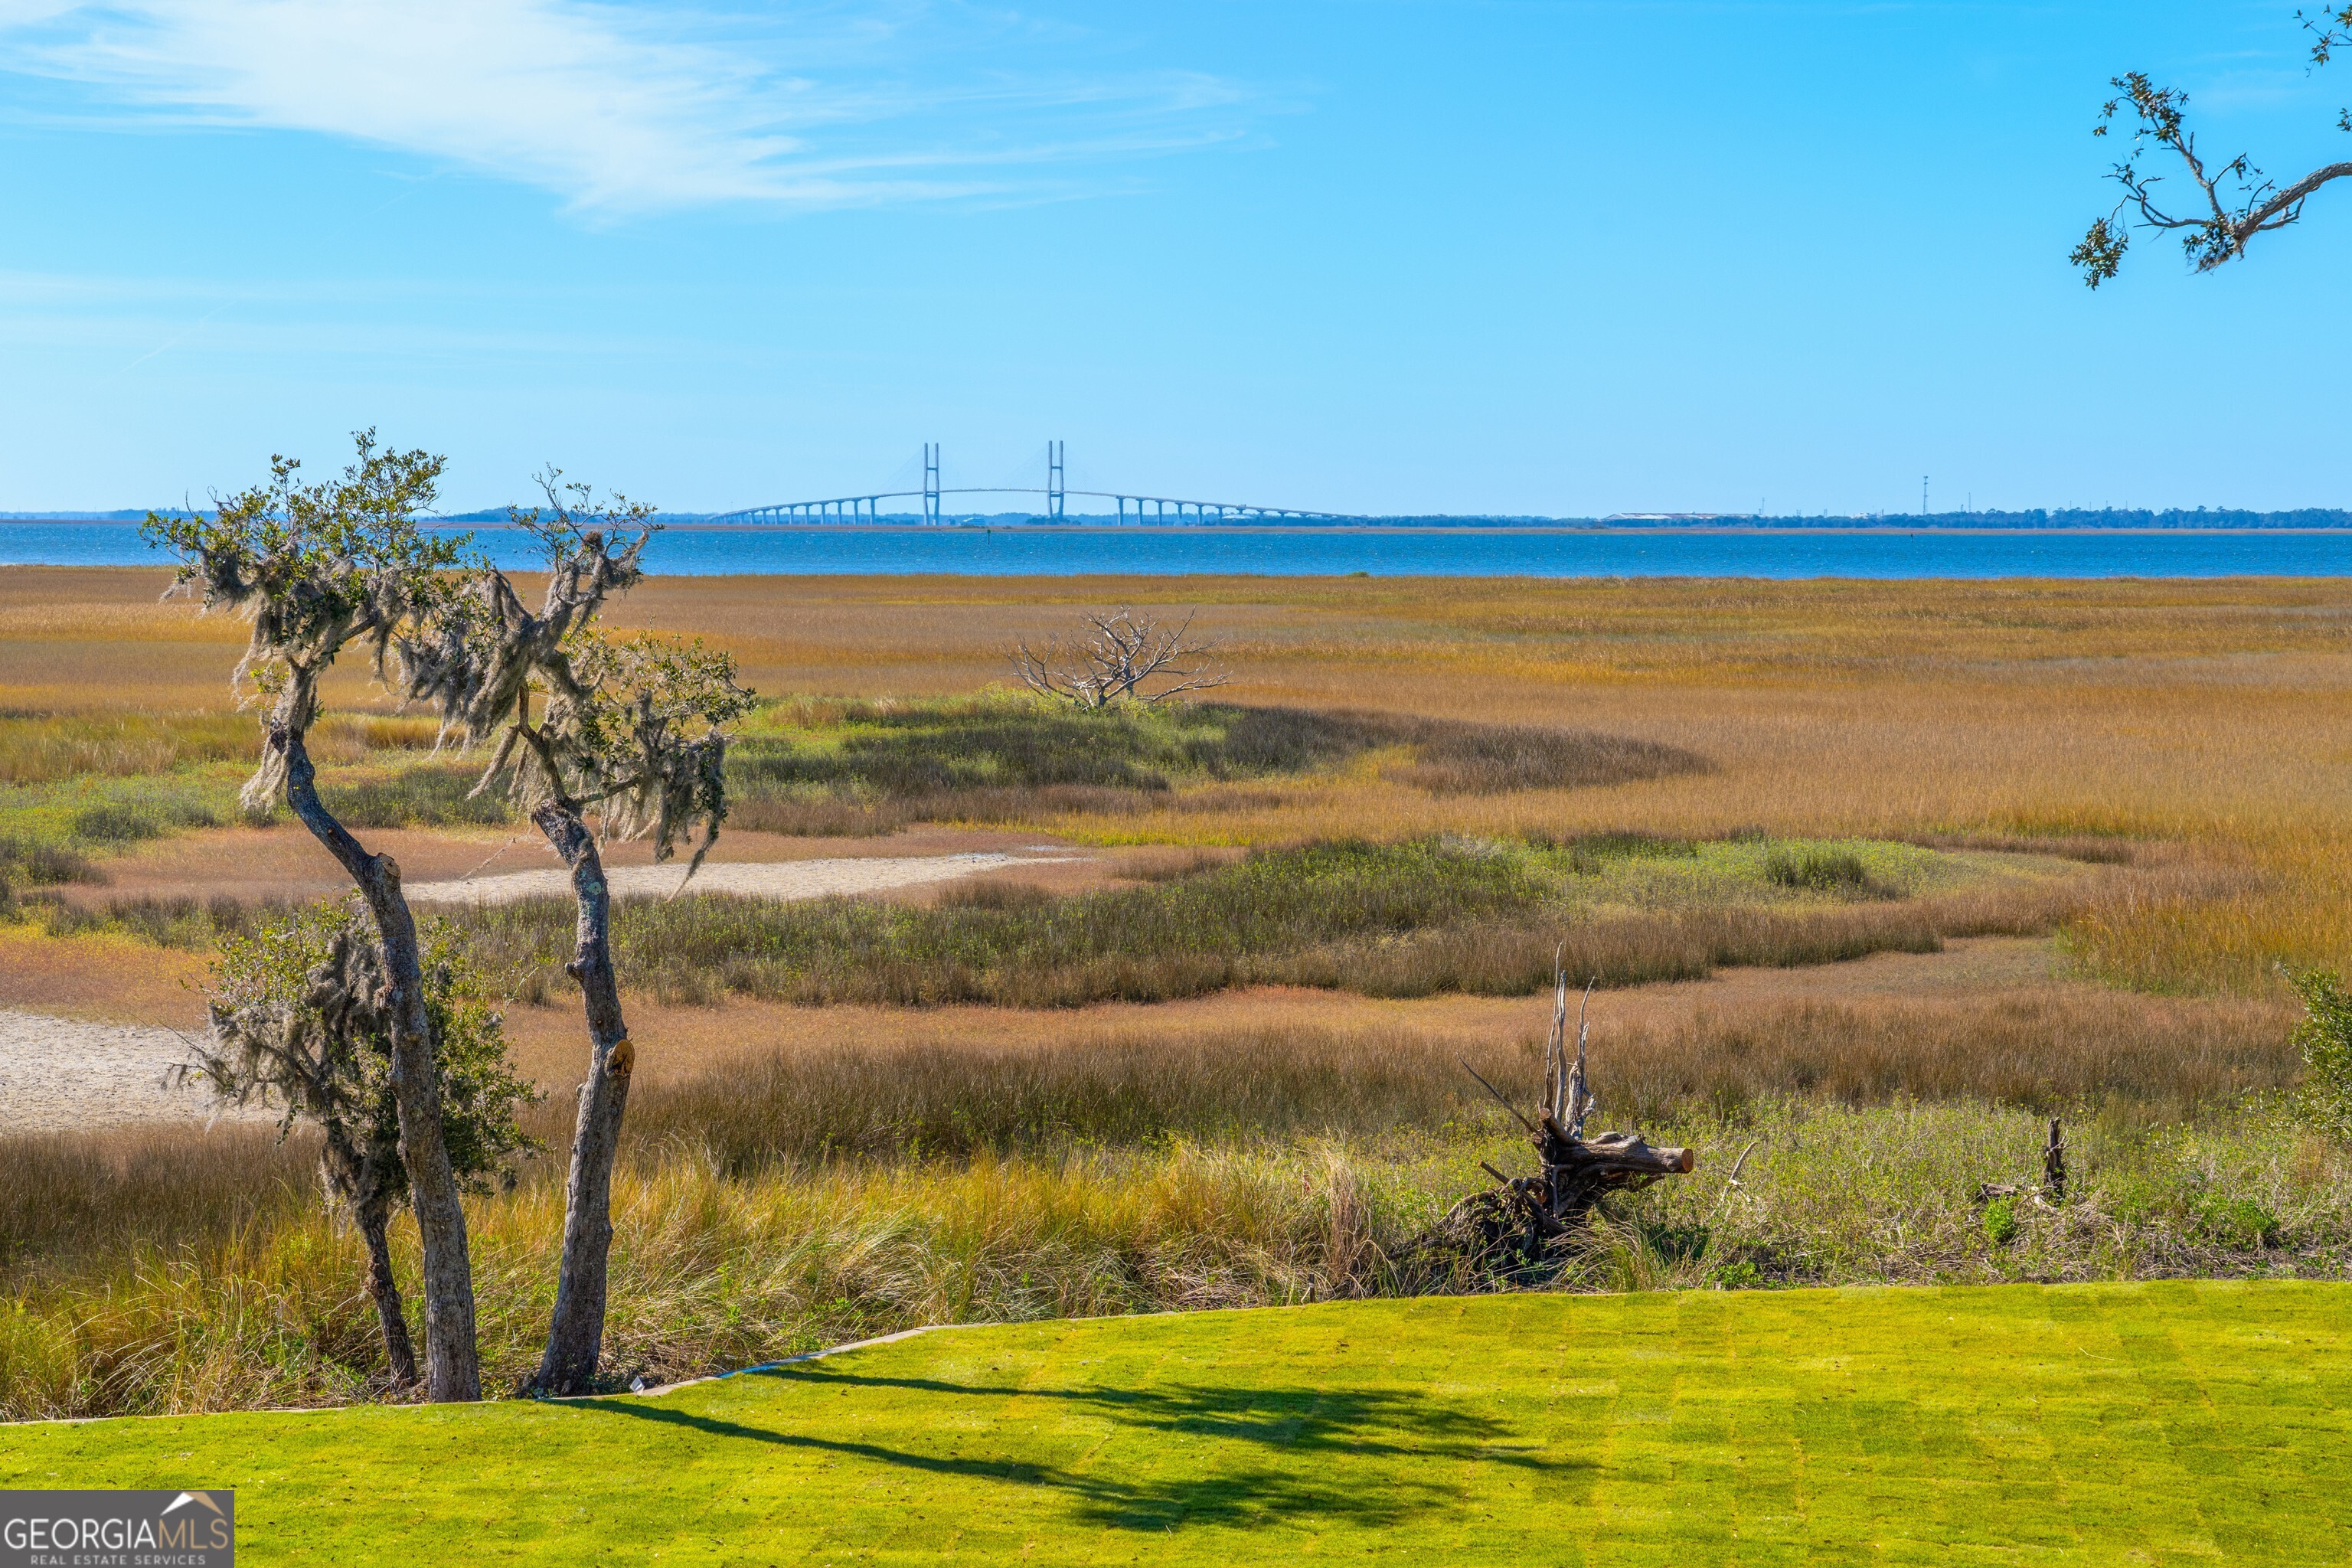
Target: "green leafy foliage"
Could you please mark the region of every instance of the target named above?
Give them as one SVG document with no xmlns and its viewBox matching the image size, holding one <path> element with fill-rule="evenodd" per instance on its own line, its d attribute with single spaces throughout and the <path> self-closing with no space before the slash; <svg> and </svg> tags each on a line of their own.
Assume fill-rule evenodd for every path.
<svg viewBox="0 0 2352 1568">
<path fill-rule="evenodd" d="M 2232 1248 L 2249 1250 L 2274 1245 L 2279 1240 L 2281 1226 L 2278 1219 L 2254 1199 L 2208 1193 L 2198 1199 L 2194 1212 L 2199 1231 L 2210 1240 Z"/>
<path fill-rule="evenodd" d="M 726 726 L 752 710 L 756 698 L 736 683 L 735 658 L 696 638 L 607 636 L 597 624 L 607 601 L 642 580 L 641 552 L 656 529 L 651 507 L 616 495 L 604 500 L 551 468 L 540 478 L 548 506 L 512 511 L 514 524 L 537 537 L 547 554 L 547 584 L 541 609 L 530 611 L 503 571 L 479 563 L 399 635 L 404 698 L 430 705 L 446 732 L 460 731 L 469 743 L 497 739 L 477 791 L 503 778 L 509 799 L 527 812 L 549 805 L 570 818 L 593 809 L 606 837 L 653 838 L 657 861 L 701 826 L 692 859 L 698 867 L 728 815 Z"/>
<path fill-rule="evenodd" d="M 336 479 L 304 484 L 298 459 L 273 456 L 270 479 L 222 500 L 212 517 L 148 515 L 142 537 L 179 557 L 174 590 L 194 593 L 206 609 L 226 608 L 251 619 L 252 637 L 234 677 L 249 696 L 271 703 L 271 723 L 305 732 L 318 716 L 317 682 L 344 647 L 357 640 L 370 647 L 378 673 L 402 630 L 457 593 L 453 570 L 471 561 L 470 536 L 430 533 L 417 521 L 435 502 L 444 459 L 419 449 L 400 453 L 379 447 L 371 429 L 354 435 L 355 458 Z M 267 748 L 244 798 L 248 809 L 266 805 L 284 781 L 284 752 Z"/>
<path fill-rule="evenodd" d="M 290 912 L 250 935 L 227 936 L 215 963 L 212 1005 L 217 1045 L 205 1055 L 203 1075 L 223 1097 L 273 1104 L 283 1110 L 282 1130 L 306 1120 L 328 1128 L 331 1149 L 341 1136 L 361 1164 L 381 1167 L 380 1183 L 396 1204 L 407 1183 L 398 1154 L 398 1115 L 391 1078 L 391 1041 L 386 1021 L 366 995 L 351 996 L 342 972 L 364 972 L 373 939 L 365 919 L 347 903 L 329 903 Z M 501 1022 L 455 928 L 429 921 L 420 932 L 427 1005 L 440 1079 L 443 1126 L 453 1173 L 468 1190 L 486 1193 L 509 1177 L 513 1163 L 539 1147 L 519 1126 L 518 1112 L 539 1099 L 538 1089 L 512 1070 Z"/>
<path fill-rule="evenodd" d="M 725 727 L 752 710 L 755 694 L 737 684 L 734 656 L 700 641 L 646 636 L 610 637 L 585 631 L 566 646 L 569 668 L 550 681 L 571 689 L 551 702 L 531 754 L 549 763 L 552 792 L 600 806 L 607 833 L 625 838 L 651 836 L 656 859 L 666 859 L 698 821 L 706 829 L 693 858 L 698 865 L 728 814 Z"/>
<path fill-rule="evenodd" d="M 2305 1079 L 2298 1100 L 2307 1121 L 2324 1135 L 2341 1144 L 2352 1144 L 2352 995 L 2348 995 L 2340 978 L 2328 971 L 2316 970 L 2285 971 L 2286 981 L 2305 1007 L 2306 1016 L 2294 1033 L 2294 1042 L 2305 1062 Z"/>
</svg>

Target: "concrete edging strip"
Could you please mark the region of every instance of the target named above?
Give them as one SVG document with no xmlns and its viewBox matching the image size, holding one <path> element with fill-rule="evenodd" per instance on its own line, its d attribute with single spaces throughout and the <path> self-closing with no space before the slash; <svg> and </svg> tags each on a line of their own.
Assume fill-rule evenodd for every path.
<svg viewBox="0 0 2352 1568">
<path fill-rule="evenodd" d="M 624 1394 L 571 1396 L 547 1402 L 555 1403 L 620 1397 L 654 1397 L 703 1384 L 772 1371 L 798 1363 L 905 1341 L 924 1334 L 981 1325 L 961 1324 L 923 1325 L 873 1338 L 811 1351 L 763 1363 L 656 1386 L 627 1390 Z"/>
</svg>

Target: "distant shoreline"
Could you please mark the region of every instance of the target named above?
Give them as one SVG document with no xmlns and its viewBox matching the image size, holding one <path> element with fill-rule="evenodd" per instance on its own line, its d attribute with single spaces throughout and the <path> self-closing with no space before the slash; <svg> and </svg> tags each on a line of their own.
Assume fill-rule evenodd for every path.
<svg viewBox="0 0 2352 1568">
<path fill-rule="evenodd" d="M 1192 523 L 1160 525 L 1114 524 L 845 524 L 814 525 L 730 524 L 677 521 L 665 525 L 678 531 L 745 532 L 900 533 L 980 532 L 1164 534 L 1179 533 L 1289 534 L 1538 535 L 1551 536 L 1897 536 L 1928 534 L 1957 537 L 2085 536 L 2147 536 L 2352 535 L 2352 528 L 2252 527 L 2230 528 L 2100 527 L 1998 528 L 1861 526 L 1567 525 L 1421 525 L 1355 524 L 1298 525 Z"/>
<path fill-rule="evenodd" d="M 2330 521 L 2263 528 L 2103 524 L 2074 518 L 2049 527 L 1941 527 L 1927 524 L 1696 522 L 1428 524 L 1402 521 L 1323 525 L 1259 520 L 1134 525 L 1091 520 L 1037 524 L 1018 521 L 931 524 L 891 519 L 859 523 L 725 523 L 679 517 L 651 541 L 645 564 L 662 575 L 1193 576 L 1993 579 L 2310 577 L 2352 582 L 2352 528 Z M 112 520 L 0 527 L 0 563 L 168 571 L 168 559 L 147 546 L 133 524 Z M 542 544 L 533 533 L 502 524 L 446 521 L 431 527 L 470 531 L 476 549 L 514 569 L 544 563 Z"/>
<path fill-rule="evenodd" d="M 1643 536 L 1918 536 L 2016 538 L 2028 536 L 2277 537 L 2352 535 L 2352 528 L 2260 525 L 2213 527 L 2116 526 L 1979 527 L 1925 524 L 1739 525 L 1736 524 L 1496 524 L 1358 523 L 1297 524 L 1217 522 L 1150 523 L 1081 522 L 1030 522 L 724 523 L 683 517 L 661 522 L 667 531 L 719 533 L 895 534 L 991 533 L 1166 535 L 1192 534 Z M 137 526 L 125 519 L 102 517 L 0 517 L 0 527 Z M 430 521 L 427 527 L 467 531 L 505 531 L 509 524 Z"/>
</svg>

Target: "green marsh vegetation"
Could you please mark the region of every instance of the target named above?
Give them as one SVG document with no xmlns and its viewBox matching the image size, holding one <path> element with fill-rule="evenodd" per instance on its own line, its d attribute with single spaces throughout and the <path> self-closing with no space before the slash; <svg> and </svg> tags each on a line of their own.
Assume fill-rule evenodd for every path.
<svg viewBox="0 0 2352 1568">
<path fill-rule="evenodd" d="M 1529 1159 L 1518 1129 L 1469 1089 L 1458 1057 L 1525 1099 L 1541 1068 L 1531 1046 L 1468 1051 L 1442 1036 L 1247 1031 L 1185 1042 L 1146 1035 L 1015 1051 L 805 1051 L 639 1092 L 614 1194 L 609 1364 L 656 1383 L 923 1323 L 1265 1305 L 1495 1289 L 1417 1255 L 1412 1241 L 1471 1186 L 1479 1158 L 1516 1172 Z M 2017 1058 L 1971 1081 L 1967 1025 L 1950 1017 L 1927 1084 L 1962 1092 L 1921 1099 L 1889 1073 L 1923 1016 L 1864 1008 L 1772 1058 L 1726 1058 L 1717 1039 L 1622 1039 L 1600 1058 L 1605 1118 L 1706 1150 L 1701 1171 L 1616 1203 L 1547 1289 L 1615 1290 L 2151 1277 L 2341 1277 L 2352 1241 L 2352 1162 L 2292 1115 L 2282 1089 L 2296 1065 L 2273 1027 L 2074 1013 L 2067 1034 L 2015 1027 L 2045 1058 L 2012 1099 L 1996 1093 Z M 0 1317 L 0 1407 L 14 1416 L 174 1411 L 382 1396 L 386 1384 L 360 1237 L 320 1212 L 300 1137 L 283 1148 L 257 1128 L 9 1140 L 0 1164 L 0 1275 L 13 1304 Z M 561 1171 L 537 1161 L 513 1192 L 469 1201 L 486 1383 L 503 1388 L 534 1366 L 552 1289 L 546 1266 L 563 1222 Z M 2065 1109 L 2074 1182 L 2062 1205 L 2019 1201 L 1990 1226 L 1977 1187 L 2032 1178 L 2053 1107 Z M 2136 1093 L 2065 1094 L 2106 1071 L 2120 1050 L 2153 1069 Z M 414 1231 L 395 1224 L 395 1270 L 414 1279 Z M 2071 1061 L 2053 1039 L 2093 1039 L 2111 1035 Z"/>
<path fill-rule="evenodd" d="M 923 1005 L 971 1002 L 1024 1006 L 1165 1001 L 1247 984 L 1304 984 L 1401 997 L 1451 991 L 1525 995 L 1547 984 L 1562 943 L 1570 972 L 1611 985 L 1702 977 L 1723 964 L 1803 965 L 1889 951 L 1934 952 L 1948 936 L 2046 933 L 2079 904 L 2105 891 L 2105 879 L 1883 843 L 1787 846 L 1768 841 L 1675 842 L 1618 835 L 1547 843 L 1461 838 L 1328 843 L 1255 850 L 1235 862 L 1208 861 L 1147 885 L 1056 897 L 982 884 L 950 891 L 932 908 L 845 899 L 787 902 L 726 897 L 625 903 L 615 921 L 615 944 L 641 984 L 666 1000 L 706 1003 L 738 994 L 808 1004 L 858 1002 Z M 554 984 L 567 926 L 562 905 L 541 900 L 466 912 L 484 967 L 511 974 L 517 994 L 537 1001 Z M 1793 855 L 1861 868 L 1862 884 L 1790 888 L 1773 870 Z"/>
<path fill-rule="evenodd" d="M 1606 784 L 1704 771 L 1705 760 L 1678 749 L 1586 731 L 1361 712 L 1331 712 L 1202 701 L 1161 706 L 1130 702 L 1088 711 L 1030 693 L 992 689 L 966 698 L 914 701 L 796 700 L 772 704 L 730 754 L 730 784 L 741 796 L 731 818 L 738 826 L 795 834 L 879 835 L 921 821 L 1043 821 L 1060 812 L 1126 814 L 1169 805 L 1186 788 L 1297 778 L 1372 763 L 1396 780 L 1442 795 Z M 1205 808 L 1231 796 L 1213 794 Z"/>
<path fill-rule="evenodd" d="M 242 809 L 236 797 L 258 749 L 254 721 L 247 714 L 0 715 L 0 911 L 29 890 L 105 885 L 108 859 L 150 841 L 188 831 L 286 819 L 281 806 L 257 815 Z M 479 769 L 430 758 L 435 731 L 429 722 L 398 716 L 332 715 L 320 724 L 319 757 L 339 766 L 321 795 L 349 824 L 367 827 L 491 826 L 512 816 L 504 800 L 467 798 Z M 88 921 L 68 916 L 68 929 L 85 929 Z"/>
<path fill-rule="evenodd" d="M 1725 966 L 1805 966 L 1891 952 L 1932 952 L 1956 936 L 2049 934 L 2078 911 L 2165 880 L 2165 873 L 1874 841 L 1680 840 L 1613 833 L 1561 838 L 1319 842 L 1171 860 L 1138 884 L 1061 896 L 1003 882 L 952 885 L 930 906 L 843 898 L 787 901 L 724 895 L 620 900 L 614 920 L 614 952 L 638 987 L 662 1001 L 712 1005 L 733 995 L 803 1004 L 1081 1005 L 1102 1001 L 1163 1002 L 1248 984 L 1297 984 L 1400 998 L 1441 994 L 1529 994 L 1548 984 L 1555 959 L 1606 986 L 1704 977 Z M 520 1002 L 541 1005 L 562 994 L 572 921 L 568 901 L 544 899 L 451 911 L 476 961 Z M 21 904 L 17 914 L 61 935 L 104 928 L 198 952 L 277 911 L 229 899 L 148 898 Z"/>
<path fill-rule="evenodd" d="M 1461 1058 L 1523 1100 L 1538 1076 L 1535 1006 L 1523 1048 L 1419 1032 L 1276 1028 L 1013 1048 L 799 1050 L 636 1090 L 615 1194 L 612 1365 L 660 1380 L 922 1322 L 1256 1304 L 1493 1288 L 1421 1260 L 1412 1242 L 1494 1164 L 1525 1169 L 1524 1138 L 1461 1071 Z M 1597 1040 L 1601 1121 L 1703 1150 L 1701 1171 L 1620 1202 L 1551 1285 L 1570 1289 L 2343 1272 L 2352 1240 L 2352 1160 L 2299 1114 L 2306 1068 L 2276 1002 L 2203 1005 L 2050 992 L 1963 1006 L 1880 1001 L 1758 1009 Z M 1534 831 L 1261 843 L 1240 858 L 1178 857 L 1142 884 L 1062 896 L 972 884 L 928 907 L 701 897 L 620 906 L 614 933 L 623 968 L 667 1001 L 724 1005 L 732 999 L 1057 1007 L 1108 999 L 1158 1001 L 1268 981 L 1394 996 L 1539 990 L 1564 938 L 1570 969 L 1612 984 L 1704 975 L 1721 964 L 1812 964 L 1979 934 L 2044 935 L 2152 893 L 2188 898 L 2210 873 L 2122 841 L 1947 835 L 1941 847 L 1882 839 Z M 18 1415 L 215 1408 L 380 1396 L 387 1388 L 360 1237 L 318 1208 L 313 1146 L 226 1124 L 0 1140 L 0 1408 Z M 1427 794 L 1525 791 L 1702 767 L 1696 758 L 1622 757 L 1556 731 L 1222 707 L 1084 716 L 996 694 L 919 703 L 781 703 L 765 711 L 730 761 L 740 826 L 864 834 L 919 820 L 1034 823 L 1077 805 L 1100 816 L 1367 772 Z M 91 772 L 24 784 L 16 860 L 51 880 L 97 874 L 141 820 L 167 832 L 228 808 L 243 762 L 191 755 L 163 774 Z M 548 1315 L 563 1206 L 560 1173 L 535 1161 L 512 1190 L 469 1199 L 487 1385 L 508 1388 L 531 1366 Z M 521 1003 L 561 1000 L 570 906 L 530 903 L 462 912 L 452 926 L 484 976 Z M 60 933 L 103 925 L 200 951 L 279 916 L 274 906 L 199 899 L 103 902 L 17 904 Z M 394 734 L 352 770 L 383 788 L 382 821 L 446 821 L 472 773 Z M 2016 1202 L 1990 1226 L 1977 1187 L 2031 1179 L 2051 1113 L 2064 1115 L 2076 1180 L 2063 1205 Z M 415 1230 L 395 1222 L 392 1252 L 404 1289 L 416 1279 Z M 545 1107 L 530 1130 L 561 1142 Z"/>
<path fill-rule="evenodd" d="M 988 1002 L 1024 1005 L 1165 1000 L 1255 982 L 1332 984 L 1394 996 L 1454 990 L 1521 994 L 1541 984 L 1565 928 L 1575 969 L 1611 984 L 1700 976 L 1725 963 L 1815 963 L 1885 950 L 1930 951 L 1948 935 L 2048 930 L 2096 889 L 2096 877 L 2020 876 L 1988 857 L 1872 842 L 1701 841 L 1620 834 L 1325 842 L 1259 848 L 1236 865 L 1204 862 L 1151 886 L 1006 904 L 988 888 L 952 892 L 934 910 L 850 900 L 795 905 L 711 897 L 624 906 L 614 934 L 626 972 L 662 1000 L 710 1001 L 732 994 L 802 1001 Z M 1370 766 L 1432 791 L 1497 791 L 1611 783 L 1704 767 L 1697 757 L 1581 732 L 1207 703 L 1079 711 L 1025 693 L 907 703 L 801 700 L 770 705 L 734 744 L 729 761 L 733 826 L 875 833 L 918 819 L 1041 820 L 1064 808 L 1215 796 L 1229 788 Z M 105 849 L 179 827 L 234 819 L 235 762 L 154 779 L 89 777 L 42 785 L 14 816 L 48 880 L 102 878 Z M 506 819 L 503 801 L 473 796 L 467 765 L 414 759 L 428 731 L 413 721 L 354 722 L 352 735 L 394 742 L 339 774 L 328 802 L 356 826 L 486 825 Z M 72 902 L 18 900 L 18 913 L 62 935 L 110 923 L 147 939 L 202 949 L 212 929 L 247 931 L 255 917 L 215 900 L 113 900 L 85 892 Z M 529 1002 L 560 989 L 569 917 L 553 902 L 467 912 L 478 956 Z"/>
<path fill-rule="evenodd" d="M 1299 779 L 1370 762 L 1396 778 L 1441 795 L 1602 784 L 1702 770 L 1703 760 L 1675 749 L 1582 731 L 1223 704 L 1117 707 L 1086 713 L 1024 693 L 992 689 L 967 698 L 908 701 L 800 699 L 770 703 L 729 755 L 734 828 L 814 835 L 882 835 L 924 821 L 1046 825 L 1062 813 L 1132 811 L 1164 805 L 1198 787 Z M 106 858 L 169 834 L 284 816 L 240 811 L 236 795 L 258 749 L 250 719 L 233 713 L 0 715 L 0 880 L 15 889 L 103 882 Z M 333 767 L 320 795 L 352 827 L 496 826 L 514 819 L 501 793 L 473 794 L 481 759 L 434 753 L 438 728 L 420 716 L 345 713 L 321 721 L 315 754 Z"/>
<path fill-rule="evenodd" d="M 802 1049 L 638 1090 L 615 1190 L 610 1354 L 614 1370 L 661 1382 L 921 1323 L 1273 1304 L 1496 1288 L 1417 1254 L 1413 1241 L 1476 1182 L 1476 1161 L 1524 1169 L 1525 1138 L 1462 1072 L 1464 1060 L 1523 1100 L 1541 1071 L 1536 1041 L 1475 1044 L 1422 1030 L 1268 1028 L 1178 1037 L 1140 1026 L 1130 1036 L 1057 1046 Z M 1548 1288 L 1603 1290 L 2204 1276 L 2340 1276 L 2352 1254 L 2352 1156 L 2311 1131 L 2292 1102 L 2299 1059 L 2275 1009 L 2201 1010 L 2154 1000 L 2126 1014 L 2067 992 L 2015 1010 L 1993 1031 L 1970 1008 L 1874 1001 L 1620 1032 L 1599 1043 L 1600 1120 L 1705 1150 L 1700 1172 L 1618 1201 Z M 7 1140 L 0 1151 L 1 1406 L 16 1416 L 199 1409 L 381 1396 L 386 1387 L 360 1237 L 320 1210 L 305 1142 L 231 1126 Z M 470 1200 L 486 1383 L 508 1387 L 534 1364 L 552 1289 L 545 1267 L 562 1226 L 561 1172 L 537 1161 L 512 1191 Z M 2017 1202 L 1990 1227 L 1978 1187 L 2032 1178 L 2051 1112 L 2065 1114 L 2074 1178 L 2064 1203 Z M 415 1276 L 414 1230 L 394 1226 L 394 1262 L 404 1285 Z"/>
</svg>

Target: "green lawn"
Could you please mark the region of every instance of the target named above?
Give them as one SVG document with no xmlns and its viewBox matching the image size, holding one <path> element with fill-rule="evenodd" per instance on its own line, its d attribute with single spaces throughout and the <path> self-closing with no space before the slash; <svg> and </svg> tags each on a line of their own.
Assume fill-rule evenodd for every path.
<svg viewBox="0 0 2352 1568">
<path fill-rule="evenodd" d="M 952 1331 L 646 1399 L 150 1419 L 0 1429 L 0 1486 L 236 1487 L 242 1561 L 425 1563 L 610 1561 L 824 1564 L 876 1562 L 1603 1563 L 2187 1562 L 2344 1563 L 2352 1552 L 2352 1285 L 2175 1282 L 2143 1285 L 1436 1299 Z"/>
</svg>

